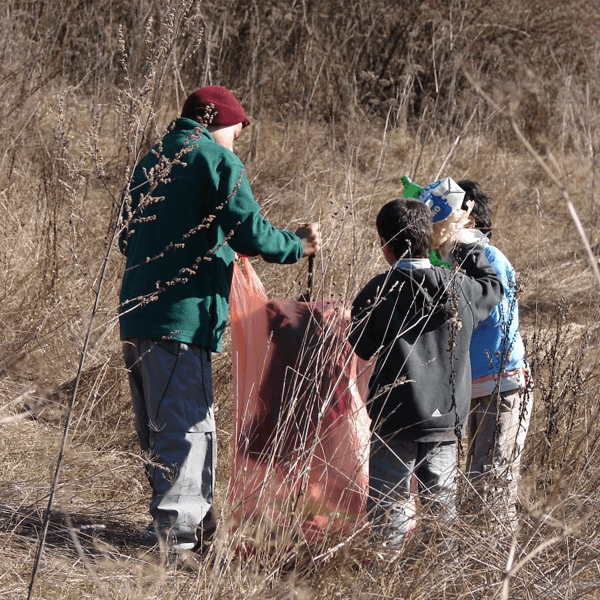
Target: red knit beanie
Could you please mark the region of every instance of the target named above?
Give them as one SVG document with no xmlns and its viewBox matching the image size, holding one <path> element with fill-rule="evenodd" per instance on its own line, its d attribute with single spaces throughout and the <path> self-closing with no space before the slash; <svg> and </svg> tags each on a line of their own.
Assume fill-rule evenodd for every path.
<svg viewBox="0 0 600 600">
<path fill-rule="evenodd" d="M 206 86 L 195 91 L 187 98 L 184 104 L 181 116 L 194 120 L 200 120 L 204 116 L 206 108 L 210 105 L 214 105 L 214 115 L 210 124 L 215 125 L 229 126 L 241 123 L 243 127 L 247 127 L 250 123 L 241 104 L 229 90 L 221 86 Z"/>
</svg>

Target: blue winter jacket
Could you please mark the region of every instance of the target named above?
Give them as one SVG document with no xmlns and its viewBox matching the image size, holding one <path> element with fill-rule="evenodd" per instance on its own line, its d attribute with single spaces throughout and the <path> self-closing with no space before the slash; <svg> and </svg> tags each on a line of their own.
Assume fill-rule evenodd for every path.
<svg viewBox="0 0 600 600">
<path fill-rule="evenodd" d="M 485 248 L 485 256 L 500 278 L 504 289 L 504 294 L 501 301 L 490 314 L 473 332 L 470 347 L 472 379 L 525 367 L 525 351 L 523 342 L 519 332 L 519 326 L 518 305 L 516 293 L 516 277 L 514 269 L 506 257 L 498 248 L 487 244 Z"/>
</svg>

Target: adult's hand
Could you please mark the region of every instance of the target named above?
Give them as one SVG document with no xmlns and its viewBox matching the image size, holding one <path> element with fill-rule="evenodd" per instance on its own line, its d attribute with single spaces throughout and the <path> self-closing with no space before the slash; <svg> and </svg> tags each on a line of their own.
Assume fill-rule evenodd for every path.
<svg viewBox="0 0 600 600">
<path fill-rule="evenodd" d="M 310 256 L 315 254 L 320 249 L 321 241 L 321 237 L 318 223 L 312 223 L 299 228 L 295 233 L 301 239 L 304 250 L 304 256 Z"/>
</svg>

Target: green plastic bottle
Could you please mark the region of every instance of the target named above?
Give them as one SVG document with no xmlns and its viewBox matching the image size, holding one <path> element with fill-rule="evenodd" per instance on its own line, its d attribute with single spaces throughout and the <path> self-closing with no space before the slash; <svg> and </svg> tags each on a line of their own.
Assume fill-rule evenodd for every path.
<svg viewBox="0 0 600 600">
<path fill-rule="evenodd" d="M 438 250 L 432 250 L 430 254 L 430 262 L 435 266 L 442 266 L 451 269 L 451 265 L 450 265 L 443 261 L 440 254 Z"/>
<path fill-rule="evenodd" d="M 403 189 L 402 196 L 406 198 L 418 198 L 420 193 L 423 189 L 423 187 L 416 184 L 412 182 L 408 176 L 403 176 L 401 179 L 404 187 Z"/>
</svg>

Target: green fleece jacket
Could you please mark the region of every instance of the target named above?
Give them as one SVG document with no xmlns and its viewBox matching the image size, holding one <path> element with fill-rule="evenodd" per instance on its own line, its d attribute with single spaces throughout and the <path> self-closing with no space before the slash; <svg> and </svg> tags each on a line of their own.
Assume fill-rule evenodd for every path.
<svg viewBox="0 0 600 600">
<path fill-rule="evenodd" d="M 219 352 L 227 318 L 235 252 L 248 256 L 260 255 L 270 263 L 294 263 L 304 255 L 301 240 L 291 231 L 277 229 L 260 214 L 260 209 L 254 198 L 241 161 L 234 153 L 216 143 L 208 131 L 192 120 L 179 117 L 164 137 L 137 165 L 130 189 L 132 202 L 127 204 L 123 215 L 125 226 L 120 239 L 120 248 L 127 258 L 120 296 L 121 338 L 138 337 L 175 340 L 197 344 Z M 174 163 L 170 169 L 164 169 L 165 162 Z"/>
</svg>

